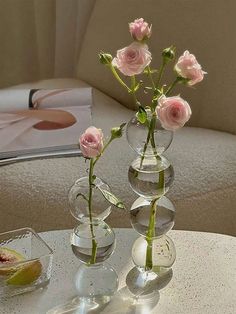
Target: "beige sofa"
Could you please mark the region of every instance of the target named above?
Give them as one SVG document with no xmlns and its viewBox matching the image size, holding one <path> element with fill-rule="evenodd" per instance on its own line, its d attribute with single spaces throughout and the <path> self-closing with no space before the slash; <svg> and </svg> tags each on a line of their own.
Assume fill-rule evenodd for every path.
<svg viewBox="0 0 236 314">
<path fill-rule="evenodd" d="M 188 100 L 193 110 L 193 115 L 189 125 L 176 133 L 172 144 L 166 154 L 173 164 L 175 171 L 175 181 L 167 196 L 176 204 L 177 212 L 175 229 L 200 230 L 236 235 L 236 107 L 234 103 L 236 98 L 236 70 L 236 60 L 230 57 L 235 54 L 236 44 L 234 37 L 228 38 L 228 28 L 233 27 L 236 4 L 233 0 L 227 0 L 227 6 L 217 0 L 179 1 L 150 0 L 144 1 L 100 0 L 94 1 L 82 2 L 88 18 L 84 24 L 85 34 L 80 36 L 79 56 L 76 62 L 76 74 L 70 73 L 71 79 L 57 78 L 22 84 L 19 87 L 40 87 L 44 88 L 59 87 L 73 87 L 89 85 L 94 87 L 93 94 L 94 102 L 93 113 L 93 124 L 104 129 L 107 135 L 110 127 L 128 121 L 133 114 L 133 105 L 129 97 L 111 77 L 110 72 L 98 63 L 97 54 L 101 49 L 115 53 L 116 49 L 128 44 L 130 40 L 127 30 L 127 22 L 141 15 L 153 24 L 153 37 L 150 46 L 154 60 L 159 59 L 161 48 L 176 42 L 179 53 L 187 48 L 195 54 L 209 74 L 204 82 L 198 86 L 197 90 L 189 89 L 181 91 L 182 96 Z M 26 226 L 31 226 L 37 230 L 62 229 L 72 227 L 75 223 L 68 211 L 67 193 L 73 182 L 85 172 L 83 159 L 79 158 L 66 158 L 62 159 L 40 160 L 9 165 L 0 168 L 0 231 Z M 134 156 L 124 137 L 117 144 L 112 146 L 98 165 L 97 174 L 108 181 L 114 193 L 124 200 L 128 208 L 136 197 L 129 186 L 127 179 L 127 169 Z M 115 209 L 107 221 L 113 226 L 129 227 L 129 218 L 126 212 Z M 19 81 L 3 82 L 2 86 L 18 84 Z M 216 23 L 212 18 L 213 10 L 216 20 L 222 23 Z M 201 17 L 196 11 L 196 5 L 201 12 Z"/>
</svg>

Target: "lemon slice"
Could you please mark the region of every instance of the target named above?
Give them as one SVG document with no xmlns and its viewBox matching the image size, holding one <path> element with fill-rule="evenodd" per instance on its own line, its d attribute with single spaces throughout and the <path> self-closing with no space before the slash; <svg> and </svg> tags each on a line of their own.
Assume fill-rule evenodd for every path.
<svg viewBox="0 0 236 314">
<path fill-rule="evenodd" d="M 7 279 L 7 284 L 12 285 L 25 285 L 30 284 L 35 281 L 39 278 L 42 272 L 42 264 L 39 262 L 41 261 L 35 261 L 31 262 L 27 262 L 21 266 L 17 270 L 14 274 Z"/>
</svg>

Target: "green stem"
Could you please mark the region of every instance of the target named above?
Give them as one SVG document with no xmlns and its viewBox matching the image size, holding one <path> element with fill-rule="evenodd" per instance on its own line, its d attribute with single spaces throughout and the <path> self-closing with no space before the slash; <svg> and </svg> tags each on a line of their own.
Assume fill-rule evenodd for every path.
<svg viewBox="0 0 236 314">
<path fill-rule="evenodd" d="M 150 270 L 153 268 L 152 253 L 152 245 L 153 239 L 155 236 L 155 226 L 156 208 L 156 200 L 152 200 L 151 205 L 151 211 L 149 221 L 148 231 L 147 232 L 146 237 L 147 245 L 146 254 L 145 271 Z"/>
<path fill-rule="evenodd" d="M 137 106 L 139 102 L 138 101 L 137 96 L 136 98 L 135 88 L 136 84 L 136 80 L 135 76 L 131 76 L 131 91 L 134 98 L 135 103 Z"/>
<path fill-rule="evenodd" d="M 156 209 L 156 203 L 160 196 L 159 197 L 151 202 L 151 211 L 149 219 L 149 224 L 146 236 L 147 247 L 146 250 L 146 255 L 145 270 L 150 270 L 153 268 L 152 257 L 152 251 L 153 239 L 155 236 L 155 229 Z M 165 185 L 165 181 L 164 170 L 163 170 L 159 172 L 158 189 L 159 190 L 162 192 L 157 194 L 162 195 L 164 194 Z M 153 150 L 154 153 L 157 160 L 157 162 L 160 158 L 157 153 L 156 148 L 154 136 L 154 131 L 152 128 L 151 133 L 151 143 Z"/>
<path fill-rule="evenodd" d="M 101 152 L 95 159 L 91 158 L 90 160 L 89 175 L 89 195 L 88 199 L 89 213 L 90 227 L 92 238 L 92 253 L 91 258 L 88 264 L 95 264 L 96 262 L 97 247 L 97 243 L 95 239 L 94 229 L 93 227 L 92 208 L 92 195 L 94 183 L 93 173 L 94 167 L 97 162 L 105 150 L 108 146 L 116 137 L 115 138 L 112 134 L 109 140 L 104 146 Z"/>
<path fill-rule="evenodd" d="M 145 154 L 151 137 L 151 131 L 152 133 L 151 126 L 151 121 L 150 123 L 147 136 L 146 143 L 145 141 L 143 152 L 141 158 L 140 165 L 140 169 L 142 168 L 144 157 L 145 159 Z"/>
<path fill-rule="evenodd" d="M 145 153 L 147 149 L 149 143 L 151 140 L 152 147 L 155 148 L 154 135 L 154 131 L 156 120 L 156 115 L 153 114 L 148 128 L 148 132 L 146 141 L 144 145 L 143 153 L 141 157 L 140 168 L 140 170 L 143 164 L 143 161 L 145 157 Z M 157 156 L 157 154 L 156 150 L 157 149 L 153 150 L 155 156 Z M 154 146 L 153 144 L 154 142 Z"/>
<path fill-rule="evenodd" d="M 90 227 L 92 238 L 92 253 L 91 258 L 89 262 L 89 264 L 95 264 L 96 262 L 97 244 L 95 237 L 93 226 L 92 211 L 92 202 L 93 176 L 94 161 L 92 157 L 90 160 L 89 177 L 89 201 L 88 199 L 89 211 Z"/>
<path fill-rule="evenodd" d="M 157 200 L 158 202 L 159 197 L 156 199 L 151 201 L 151 211 L 149 219 L 149 223 L 147 233 L 145 238 L 147 243 L 146 253 L 145 270 L 147 271 L 152 269 L 153 268 L 152 253 L 153 240 L 155 236 L 156 212 L 157 207 L 156 204 Z M 165 184 L 164 179 L 164 170 L 163 170 L 159 172 L 159 184 L 158 189 L 162 189 L 164 193 Z"/>
<path fill-rule="evenodd" d="M 105 144 L 101 152 L 95 159 L 93 162 L 93 168 L 97 162 L 104 152 L 105 150 L 113 140 L 115 138 L 110 137 L 109 141 Z"/>
<path fill-rule="evenodd" d="M 163 74 L 166 63 L 164 59 L 165 58 L 163 58 L 159 73 L 157 80 L 157 84 L 156 85 L 158 89 L 163 75 Z"/>
<path fill-rule="evenodd" d="M 157 159 L 158 160 L 159 160 L 159 156 L 158 156 L 155 143 L 154 134 L 154 130 L 152 130 L 151 135 L 151 140 L 150 140 L 152 148 L 154 154 Z"/>
<path fill-rule="evenodd" d="M 165 175 L 164 170 L 161 170 L 159 173 L 159 185 L 158 189 L 161 190 L 161 195 L 164 195 L 165 187 Z"/>
<path fill-rule="evenodd" d="M 159 198 L 155 199 L 156 200 L 152 200 L 151 205 L 151 211 L 149 219 L 149 223 L 147 232 L 146 236 L 146 240 L 147 244 L 146 252 L 145 271 L 150 270 L 153 268 L 152 257 L 152 250 L 153 240 L 155 236 L 155 230 L 156 208 L 156 203 Z M 160 158 L 158 154 L 157 153 L 154 135 L 154 129 L 156 120 L 156 116 L 154 115 L 153 115 L 150 122 L 148 129 L 148 133 L 146 141 L 144 147 L 143 153 L 141 157 L 140 168 L 141 170 L 143 163 L 145 156 L 146 149 L 150 141 L 155 156 L 157 160 L 157 162 Z M 158 189 L 158 190 L 162 190 L 161 196 L 164 192 L 165 187 L 165 183 L 164 170 L 163 170 L 159 172 Z M 159 193 L 156 194 L 159 195 L 161 194 Z"/>
<path fill-rule="evenodd" d="M 174 81 L 169 87 L 166 92 L 165 95 L 168 96 L 175 86 L 179 81 L 178 76 Z"/>
<path fill-rule="evenodd" d="M 164 170 L 162 170 L 159 172 L 158 189 L 158 190 L 162 190 L 160 191 L 162 192 L 157 194 L 162 195 L 164 194 L 165 183 L 164 178 L 165 180 L 164 175 Z M 151 134 L 151 143 L 153 151 L 157 161 L 157 165 L 160 158 L 160 157 L 157 152 L 156 147 L 154 136 L 154 130 Z"/>
<path fill-rule="evenodd" d="M 150 67 L 151 66 L 147 66 L 148 75 L 150 79 L 153 89 L 154 91 L 156 87 L 153 79 Z"/>
<path fill-rule="evenodd" d="M 125 83 L 120 77 L 117 72 L 115 68 L 114 68 L 112 64 L 109 65 L 109 66 L 113 74 L 120 84 L 127 89 L 130 94 L 132 91 Z"/>
</svg>

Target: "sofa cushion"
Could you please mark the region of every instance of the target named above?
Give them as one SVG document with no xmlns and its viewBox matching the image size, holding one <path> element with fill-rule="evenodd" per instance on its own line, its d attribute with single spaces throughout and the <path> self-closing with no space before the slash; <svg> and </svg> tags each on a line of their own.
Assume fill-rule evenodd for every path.
<svg viewBox="0 0 236 314">
<path fill-rule="evenodd" d="M 150 0 L 146 1 L 140 0 L 128 0 L 124 1 L 116 0 L 109 1 L 105 0 L 100 0 L 96 3 L 89 23 L 80 54 L 77 73 L 79 78 L 109 95 L 128 107 L 133 109 L 133 100 L 112 76 L 109 70 L 98 62 L 98 53 L 102 50 L 106 52 L 111 52 L 114 56 L 117 50 L 131 43 L 131 38 L 128 29 L 128 23 L 136 18 L 142 17 L 153 25 L 153 33 L 150 43 L 150 50 L 153 55 L 153 67 L 160 65 L 162 49 L 173 44 L 177 46 L 177 53 L 180 54 L 187 49 L 194 53 L 208 74 L 203 82 L 197 86 L 197 90 L 188 88 L 175 88 L 176 93 L 181 92 L 181 96 L 187 100 L 191 105 L 193 112 L 189 125 L 194 126 L 214 129 L 236 133 L 236 108 L 235 104 L 236 94 L 235 86 L 236 82 L 236 59 L 232 57 L 236 51 L 236 37 L 230 36 L 229 30 L 234 28 L 235 22 L 236 0 L 227 0 L 227 6 L 223 0 L 204 0 L 192 1 L 180 0 L 176 1 L 170 0 Z M 171 74 L 167 76 L 167 82 L 172 82 L 173 74 L 171 70 Z"/>
<path fill-rule="evenodd" d="M 173 164 L 175 171 L 175 181 L 167 196 L 176 204 L 177 212 L 175 229 L 200 230 L 232 234 L 236 235 L 236 213 L 235 209 L 236 199 L 236 147 L 235 143 L 236 137 L 227 133 L 198 128 L 185 127 L 176 133 L 172 144 L 166 154 Z M 79 157 L 68 158 L 50 159 L 23 162 L 0 167 L 0 230 L 7 230 L 28 225 L 38 230 L 62 229 L 72 227 L 76 224 L 68 210 L 67 194 L 70 187 L 76 179 L 84 175 L 86 170 L 84 159 Z M 111 185 L 112 191 L 124 201 L 128 208 L 137 197 L 132 191 L 128 184 L 127 175 L 128 168 L 135 155 L 128 145 L 124 136 L 109 147 L 106 153 L 96 166 L 96 173 Z M 117 101 L 94 89 L 93 94 L 94 99 L 93 118 L 94 125 L 103 129 L 107 136 L 111 127 L 127 121 L 131 118 L 133 112 L 120 105 Z M 49 80 L 20 86 L 51 88 L 86 86 L 83 81 L 65 79 L 63 80 Z M 130 226 L 127 213 L 121 210 L 115 209 L 107 221 L 113 226 L 126 227 Z"/>
</svg>

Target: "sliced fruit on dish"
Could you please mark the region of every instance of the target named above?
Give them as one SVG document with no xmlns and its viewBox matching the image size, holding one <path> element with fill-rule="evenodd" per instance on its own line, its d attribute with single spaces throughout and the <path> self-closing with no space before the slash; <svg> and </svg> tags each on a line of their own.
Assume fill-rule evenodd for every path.
<svg viewBox="0 0 236 314">
<path fill-rule="evenodd" d="M 41 262 L 37 260 L 32 262 L 27 262 L 24 264 L 19 268 L 17 270 L 14 274 L 7 279 L 7 284 L 12 285 L 26 285 L 31 283 L 37 280 L 40 276 L 42 272 L 42 264 L 40 263 Z"/>
<path fill-rule="evenodd" d="M 13 265 L 18 262 L 25 260 L 24 256 L 19 253 L 16 251 L 5 247 L 1 247 L 0 250 L 0 275 L 4 275 L 2 276 L 8 275 L 17 270 L 17 267 L 13 266 L 12 267 L 9 265 L 13 264 Z"/>
</svg>

